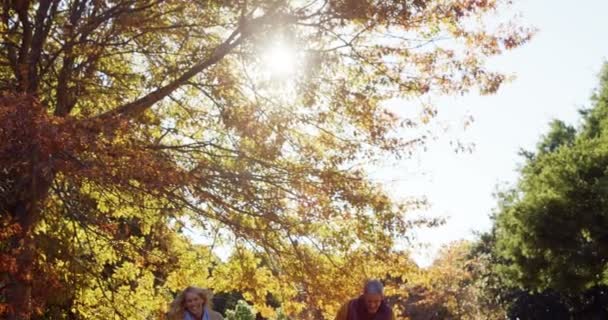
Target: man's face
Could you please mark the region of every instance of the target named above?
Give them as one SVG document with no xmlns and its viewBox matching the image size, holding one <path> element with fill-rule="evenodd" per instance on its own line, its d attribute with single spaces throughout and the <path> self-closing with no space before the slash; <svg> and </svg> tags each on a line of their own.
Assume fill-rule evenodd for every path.
<svg viewBox="0 0 608 320">
<path fill-rule="evenodd" d="M 367 311 L 371 314 L 375 314 L 378 310 L 383 299 L 383 295 L 379 294 L 364 293 L 363 298 Z"/>
</svg>

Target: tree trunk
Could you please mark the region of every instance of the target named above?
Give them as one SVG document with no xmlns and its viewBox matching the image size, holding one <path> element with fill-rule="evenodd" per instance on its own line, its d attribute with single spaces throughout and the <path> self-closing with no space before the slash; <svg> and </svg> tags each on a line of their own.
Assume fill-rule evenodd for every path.
<svg viewBox="0 0 608 320">
<path fill-rule="evenodd" d="M 7 300 L 9 307 L 9 315 L 8 319 L 14 320 L 30 319 L 33 311 L 32 299 L 34 254 L 32 231 L 32 226 L 19 222 L 18 223 L 22 231 L 13 237 L 10 242 L 9 250 L 15 254 L 17 268 L 16 272 L 8 275 L 9 282 L 7 285 Z M 21 214 L 25 216 L 32 216 L 25 209 Z M 28 204 L 20 204 L 19 212 Z"/>
<path fill-rule="evenodd" d="M 9 312 L 8 319 L 13 320 L 29 320 L 34 312 L 34 304 L 45 303 L 41 301 L 33 301 L 33 288 L 37 284 L 33 283 L 36 253 L 34 239 L 34 230 L 40 218 L 41 205 L 46 197 L 53 178 L 43 173 L 50 171 L 42 169 L 49 163 L 40 158 L 39 148 L 33 147 L 31 162 L 31 173 L 23 176 L 16 180 L 12 194 L 15 201 L 6 207 L 4 211 L 12 222 L 18 225 L 19 231 L 11 236 L 5 249 L 9 256 L 15 257 L 16 269 L 6 275 L 7 282 L 5 289 Z"/>
</svg>

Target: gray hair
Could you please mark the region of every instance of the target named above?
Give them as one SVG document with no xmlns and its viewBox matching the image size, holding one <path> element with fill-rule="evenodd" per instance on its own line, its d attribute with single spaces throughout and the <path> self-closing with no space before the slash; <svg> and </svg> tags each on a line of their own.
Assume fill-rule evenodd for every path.
<svg viewBox="0 0 608 320">
<path fill-rule="evenodd" d="M 379 294 L 383 295 L 384 288 L 382 283 L 378 280 L 374 279 L 370 280 L 369 280 L 365 282 L 363 293 L 366 294 Z"/>
</svg>

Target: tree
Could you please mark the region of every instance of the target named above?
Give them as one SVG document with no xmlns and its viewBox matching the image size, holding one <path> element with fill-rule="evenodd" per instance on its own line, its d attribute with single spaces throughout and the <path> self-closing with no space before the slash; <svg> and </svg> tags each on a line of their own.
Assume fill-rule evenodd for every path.
<svg viewBox="0 0 608 320">
<path fill-rule="evenodd" d="M 479 249 L 480 244 L 467 241 L 457 241 L 443 247 L 439 252 L 438 256 L 430 267 L 420 270 L 418 276 L 411 279 L 408 290 L 408 299 L 401 303 L 405 316 L 412 320 L 437 319 L 504 319 L 506 315 L 506 310 L 502 304 L 494 299 L 495 298 L 489 275 L 491 271 L 490 258 Z"/>
<path fill-rule="evenodd" d="M 2 241 L 1 250 L 2 311 L 12 319 L 28 319 L 46 304 L 50 294 L 43 289 L 64 287 L 70 280 L 91 289 L 96 277 L 83 278 L 79 270 L 67 280 L 59 276 L 64 265 L 106 268 L 99 281 L 121 276 L 119 288 L 113 287 L 108 292 L 136 293 L 133 276 L 144 263 L 153 275 L 166 267 L 168 250 L 159 250 L 161 259 L 153 264 L 124 256 L 126 247 L 138 258 L 140 253 L 160 248 L 158 232 L 177 233 L 187 224 L 205 229 L 210 240 L 224 234 L 230 241 L 264 256 L 275 266 L 270 275 L 291 280 L 280 298 L 298 297 L 319 310 L 332 309 L 312 302 L 313 288 L 298 282 L 314 272 L 310 263 L 322 260 L 331 272 L 342 269 L 352 257 L 390 259 L 394 240 L 411 226 L 404 214 L 408 205 L 395 203 L 366 177 L 359 164 L 391 154 L 405 155 L 425 137 L 398 138 L 393 134 L 397 128 L 420 125 L 411 119 L 400 119 L 382 107 L 382 102 L 395 97 L 415 97 L 430 92 L 465 92 L 476 85 L 484 93 L 493 93 L 505 78 L 484 68 L 483 58 L 517 46 L 529 39 L 530 31 L 512 26 L 487 31 L 477 19 L 499 8 L 502 1 L 308 1 L 49 0 L 39 1 L 3 1 L 0 27 L 4 35 L 0 49 L 0 123 Z M 293 47 L 298 67 L 292 77 L 276 79 L 264 63 L 263 48 L 277 40 Z M 55 256 L 48 248 L 47 237 L 69 254 Z M 160 283 L 145 290 L 167 289 L 169 279 L 158 278 Z M 330 293 L 321 291 L 319 301 L 334 301 Z M 342 260 L 334 267 L 329 256 Z M 112 306 L 112 295 L 102 297 Z M 93 263 L 75 265 L 88 259 Z"/>
<path fill-rule="evenodd" d="M 503 256 L 499 256 L 495 224 L 490 232 L 481 234 L 479 239 L 474 243 L 469 257 L 482 262 L 482 268 L 477 268 L 475 283 L 478 289 L 476 293 L 478 305 L 481 310 L 495 310 L 502 313 L 501 319 L 505 317 L 512 319 L 601 319 L 606 316 L 608 303 L 605 286 L 595 286 L 582 292 L 578 291 L 572 292 L 558 291 L 552 288 L 540 289 L 527 287 L 516 279 L 509 278 L 512 274 L 504 271 L 511 267 L 512 261 Z M 498 193 L 499 204 L 497 210 L 498 214 L 507 207 L 518 194 L 513 190 Z"/>
<path fill-rule="evenodd" d="M 606 121 L 608 106 L 608 69 L 604 68 L 600 78 L 600 85 L 592 99 L 594 107 L 583 112 L 583 123 L 576 131 L 560 122 L 554 122 L 550 131 L 539 144 L 537 152 L 533 153 L 521 170 L 521 177 L 517 185 L 503 201 L 504 205 L 498 213 L 496 223 L 496 253 L 509 262 L 501 266 L 501 271 L 513 285 L 539 291 L 549 289 L 564 293 L 581 293 L 596 286 L 605 285 L 608 256 L 608 220 L 606 202 L 608 198 L 606 169 L 608 165 L 608 139 Z"/>
<path fill-rule="evenodd" d="M 508 309 L 509 318 L 526 320 L 539 319 L 555 319 L 564 320 L 571 319 L 567 305 L 565 304 L 561 295 L 553 291 L 547 291 L 540 293 L 531 293 L 521 290 L 513 297 L 515 298 Z"/>
<path fill-rule="evenodd" d="M 500 318 L 517 319 L 571 319 L 572 311 L 578 307 L 569 303 L 570 297 L 550 289 L 539 292 L 533 289 L 523 288 L 515 286 L 513 279 L 508 279 L 508 275 L 500 271 L 511 264 L 509 260 L 497 255 L 496 240 L 496 230 L 494 226 L 491 231 L 487 233 L 480 234 L 479 240 L 475 242 L 470 253 L 472 257 L 477 257 L 482 259 L 484 267 L 479 272 L 477 282 L 479 290 L 478 295 L 479 307 L 483 310 L 496 310 Z M 511 190 L 506 192 L 499 192 L 497 196 L 499 201 L 498 211 L 503 210 L 515 194 Z M 539 146 L 546 145 L 539 142 Z M 540 146 L 539 150 L 545 150 Z"/>
</svg>

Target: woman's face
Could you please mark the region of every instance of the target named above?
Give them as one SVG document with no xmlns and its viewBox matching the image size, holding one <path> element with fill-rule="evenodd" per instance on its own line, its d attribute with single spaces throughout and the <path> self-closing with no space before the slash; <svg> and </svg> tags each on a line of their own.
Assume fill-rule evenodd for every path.
<svg viewBox="0 0 608 320">
<path fill-rule="evenodd" d="M 185 306 L 188 311 L 194 315 L 198 317 L 202 316 L 203 312 L 203 307 L 205 303 L 205 301 L 199 294 L 192 292 L 187 292 L 185 296 Z"/>
</svg>

